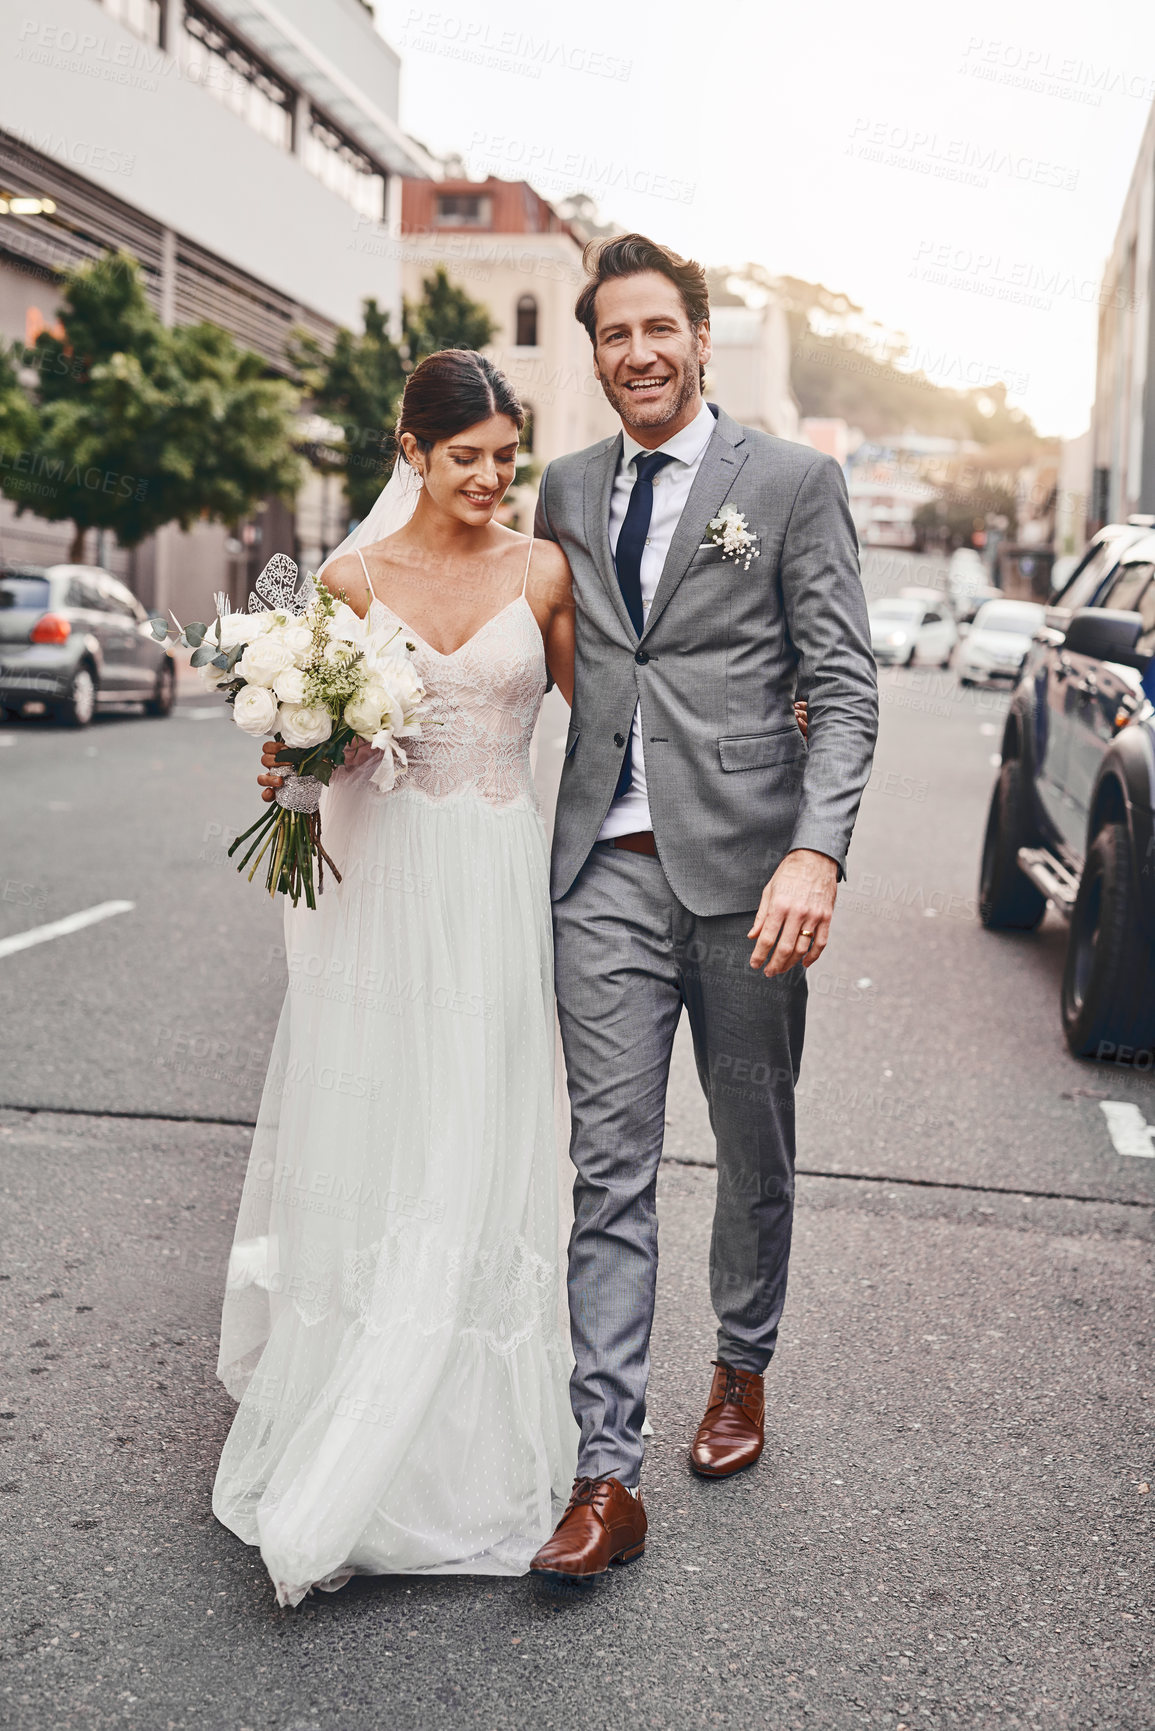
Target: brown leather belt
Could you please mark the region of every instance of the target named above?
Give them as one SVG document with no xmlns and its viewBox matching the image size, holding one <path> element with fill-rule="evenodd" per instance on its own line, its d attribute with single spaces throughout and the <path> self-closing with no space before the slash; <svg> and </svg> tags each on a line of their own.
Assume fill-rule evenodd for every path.
<svg viewBox="0 0 1155 1731">
<path fill-rule="evenodd" d="M 611 845 L 617 848 L 657 858 L 657 851 L 653 831 L 643 831 L 611 838 Z"/>
</svg>

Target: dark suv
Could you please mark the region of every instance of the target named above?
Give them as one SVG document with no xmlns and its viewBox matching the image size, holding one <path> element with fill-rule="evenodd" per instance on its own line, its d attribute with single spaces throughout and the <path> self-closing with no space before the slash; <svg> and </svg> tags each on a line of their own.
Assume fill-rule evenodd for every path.
<svg viewBox="0 0 1155 1731">
<path fill-rule="evenodd" d="M 999 777 L 993 793 L 982 853 L 979 912 L 991 929 L 1034 930 L 1050 902 L 1071 922 L 1061 998 L 1063 1028 L 1072 1053 L 1132 1063 L 1155 1050 L 1155 536 L 1148 519 L 1101 530 L 1062 589 L 1051 597 L 1045 624 L 1029 652 L 1007 716 Z"/>
<path fill-rule="evenodd" d="M 87 726 L 98 706 L 143 701 L 148 714 L 164 716 L 173 708 L 176 670 L 166 648 L 152 635 L 144 608 L 123 583 L 101 568 L 73 565 L 47 567 L 0 565 L 0 711 L 19 713 L 27 702 L 40 701 L 62 721 L 75 726 Z"/>
</svg>

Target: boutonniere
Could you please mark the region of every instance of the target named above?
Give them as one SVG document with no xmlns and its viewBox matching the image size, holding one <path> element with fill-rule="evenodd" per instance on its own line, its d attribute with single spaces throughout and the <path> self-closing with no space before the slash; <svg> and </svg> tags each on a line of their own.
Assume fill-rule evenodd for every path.
<svg viewBox="0 0 1155 1731">
<path fill-rule="evenodd" d="M 745 516 L 732 505 L 728 505 L 708 523 L 706 533 L 707 543 L 721 546 L 724 558 L 743 559 L 745 569 L 749 569 L 751 560 L 758 556 L 757 537 L 749 531 Z"/>
</svg>

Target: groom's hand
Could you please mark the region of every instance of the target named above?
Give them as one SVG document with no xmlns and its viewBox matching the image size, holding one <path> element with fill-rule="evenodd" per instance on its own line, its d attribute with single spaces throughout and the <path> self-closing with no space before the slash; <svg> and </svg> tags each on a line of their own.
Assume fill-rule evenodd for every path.
<svg viewBox="0 0 1155 1731">
<path fill-rule="evenodd" d="M 827 855 L 807 849 L 796 849 L 787 854 L 762 893 L 759 908 L 748 937 L 756 940 L 750 966 L 761 969 L 767 977 L 783 973 L 800 961 L 807 968 L 819 959 L 828 940 L 837 889 L 838 865 Z"/>
</svg>

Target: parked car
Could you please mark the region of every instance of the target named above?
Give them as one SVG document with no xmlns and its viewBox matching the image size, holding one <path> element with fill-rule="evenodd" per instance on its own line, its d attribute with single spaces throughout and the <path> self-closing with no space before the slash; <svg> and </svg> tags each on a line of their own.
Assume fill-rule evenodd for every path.
<svg viewBox="0 0 1155 1731">
<path fill-rule="evenodd" d="M 168 715 L 175 697 L 175 668 L 165 646 L 156 642 L 148 625 L 146 611 L 123 583 L 99 567 L 64 564 L 47 567 L 9 565 L 0 568 L 0 710 L 19 713 L 28 702 L 41 701 L 61 720 L 78 728 L 89 724 L 97 707 L 142 701 L 149 715 Z"/>
<path fill-rule="evenodd" d="M 947 666 L 959 635 L 943 597 L 935 595 L 929 600 L 910 594 L 874 601 L 869 608 L 872 650 L 879 665 L 911 665 L 917 660 Z"/>
<path fill-rule="evenodd" d="M 973 587 L 961 594 L 954 604 L 956 620 L 960 628 L 969 625 L 974 619 L 980 609 L 992 601 L 1004 598 L 1002 590 L 985 582 L 980 586 Z"/>
<path fill-rule="evenodd" d="M 1038 926 L 1049 902 L 1070 921 L 1060 1017 L 1072 1053 L 1132 1061 L 1136 1053 L 1155 1050 L 1155 535 L 1148 531 L 1123 538 L 1123 551 L 1098 536 L 1030 649 L 1005 722 L 1001 766 L 990 806 L 980 873 L 980 914 L 989 929 L 1029 931 Z"/>
<path fill-rule="evenodd" d="M 990 590 L 991 586 L 987 569 L 979 552 L 971 547 L 961 547 L 952 552 L 947 575 L 947 595 L 956 620 L 973 617 L 976 607 L 973 596 Z"/>
<path fill-rule="evenodd" d="M 956 669 L 962 686 L 1017 679 L 1036 633 L 1044 627 L 1045 610 L 1041 604 L 1007 599 L 988 600 L 979 610 L 969 633 L 961 642 L 956 659 Z"/>
</svg>

